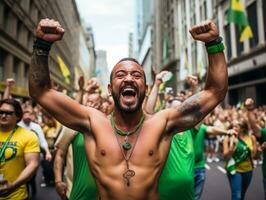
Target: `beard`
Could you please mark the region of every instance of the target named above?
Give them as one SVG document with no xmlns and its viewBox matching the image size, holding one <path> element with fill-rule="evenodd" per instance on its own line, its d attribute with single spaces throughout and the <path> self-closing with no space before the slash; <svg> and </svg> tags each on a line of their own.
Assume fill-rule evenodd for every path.
<svg viewBox="0 0 266 200">
<path fill-rule="evenodd" d="M 140 94 L 136 104 L 134 105 L 126 106 L 128 105 L 122 105 L 120 102 L 120 96 L 119 94 L 114 92 L 115 91 L 112 91 L 112 95 L 114 102 L 115 106 L 121 111 L 127 113 L 134 113 L 138 111 L 138 110 L 142 108 L 142 104 L 144 100 L 145 96 L 145 93 L 142 93 Z"/>
</svg>

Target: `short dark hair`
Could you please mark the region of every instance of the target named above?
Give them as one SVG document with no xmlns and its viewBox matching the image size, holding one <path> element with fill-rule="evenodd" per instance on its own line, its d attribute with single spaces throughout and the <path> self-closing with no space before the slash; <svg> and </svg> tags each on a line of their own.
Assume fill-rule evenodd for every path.
<svg viewBox="0 0 266 200">
<path fill-rule="evenodd" d="M 12 106 L 13 106 L 15 114 L 17 117 L 18 118 L 17 121 L 18 122 L 22 119 L 23 113 L 22 108 L 20 104 L 17 100 L 13 99 L 2 99 L 4 100 L 0 100 L 0 106 L 2 106 L 4 104 L 8 104 Z"/>
<path fill-rule="evenodd" d="M 139 62 L 134 58 L 130 57 L 127 57 L 123 58 L 116 63 L 115 66 L 121 62 L 126 61 L 131 61 L 136 63 L 141 66 Z M 110 84 L 112 81 L 113 71 L 112 69 L 110 76 Z M 144 72 L 144 79 L 146 85 L 146 76 Z"/>
</svg>

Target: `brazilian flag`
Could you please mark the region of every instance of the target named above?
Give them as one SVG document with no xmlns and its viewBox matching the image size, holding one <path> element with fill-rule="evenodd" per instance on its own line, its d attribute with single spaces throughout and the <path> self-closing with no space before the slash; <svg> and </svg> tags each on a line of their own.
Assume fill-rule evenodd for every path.
<svg viewBox="0 0 266 200">
<path fill-rule="evenodd" d="M 227 18 L 228 22 L 234 23 L 238 25 L 240 30 L 240 42 L 246 41 L 245 40 L 253 37 L 253 34 L 251 28 L 249 24 L 248 19 L 245 13 L 245 9 L 243 5 L 240 1 L 241 0 L 231 0 Z"/>
</svg>

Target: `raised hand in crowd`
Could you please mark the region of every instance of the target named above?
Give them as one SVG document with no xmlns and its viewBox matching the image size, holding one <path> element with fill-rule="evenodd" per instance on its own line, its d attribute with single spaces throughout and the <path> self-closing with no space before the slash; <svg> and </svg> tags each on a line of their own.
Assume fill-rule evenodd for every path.
<svg viewBox="0 0 266 200">
<path fill-rule="evenodd" d="M 214 22 L 208 20 L 198 25 L 193 26 L 190 30 L 191 35 L 193 38 L 193 39 L 201 41 L 207 43 L 214 40 L 218 38 L 219 34 L 218 28 L 217 27 Z"/>
<path fill-rule="evenodd" d="M 189 85 L 191 90 L 192 94 L 195 94 L 197 92 L 199 85 L 199 81 L 197 76 L 192 75 L 188 75 L 186 79 L 187 84 Z"/>
<path fill-rule="evenodd" d="M 61 40 L 64 34 L 64 30 L 59 23 L 59 22 L 52 19 L 51 19 L 45 18 L 47 19 L 42 19 L 39 23 L 36 30 L 36 37 L 42 39 L 46 41 L 53 42 L 60 40 Z"/>
<path fill-rule="evenodd" d="M 3 99 L 8 99 L 12 98 L 11 94 L 11 90 L 12 86 L 16 85 L 15 84 L 15 80 L 12 78 L 7 78 L 6 81 L 6 86 L 4 92 Z"/>
</svg>

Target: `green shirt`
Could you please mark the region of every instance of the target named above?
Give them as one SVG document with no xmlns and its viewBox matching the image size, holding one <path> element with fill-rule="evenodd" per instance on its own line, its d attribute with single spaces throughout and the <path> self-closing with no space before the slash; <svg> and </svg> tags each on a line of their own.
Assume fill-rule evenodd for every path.
<svg viewBox="0 0 266 200">
<path fill-rule="evenodd" d="M 264 149 L 263 152 L 263 163 L 262 167 L 263 173 L 263 177 L 266 178 L 266 149 Z M 262 144 L 264 142 L 266 142 L 266 128 L 262 128 L 261 131 L 261 136 L 262 137 L 258 138 L 258 141 Z"/>
<path fill-rule="evenodd" d="M 160 200 L 194 200 L 194 157 L 193 142 L 192 135 L 190 129 L 183 134 L 176 134 L 172 141 L 171 146 L 168 157 L 161 176 L 159 180 L 159 188 Z"/>
<path fill-rule="evenodd" d="M 205 168 L 204 150 L 204 140 L 206 132 L 207 126 L 203 124 L 202 124 L 197 132 L 196 128 L 195 130 L 194 128 L 192 132 L 193 138 L 194 149 L 195 155 L 195 168 Z"/>
<path fill-rule="evenodd" d="M 69 200 L 96 200 L 96 192 L 97 194 L 96 185 L 94 179 L 90 172 L 89 168 L 85 151 L 84 140 L 82 133 L 78 133 L 75 137 L 72 143 L 73 155 L 73 182 L 72 189 L 70 195 Z"/>
</svg>

